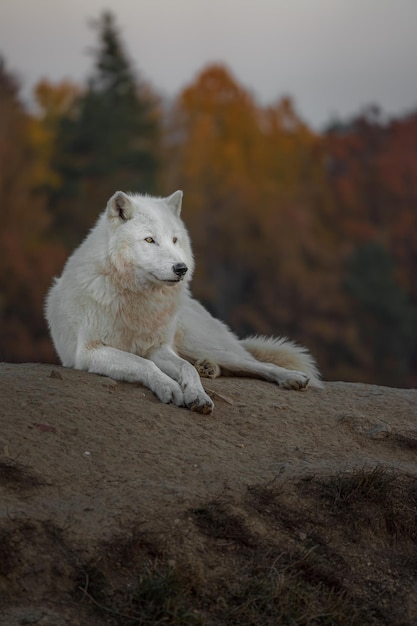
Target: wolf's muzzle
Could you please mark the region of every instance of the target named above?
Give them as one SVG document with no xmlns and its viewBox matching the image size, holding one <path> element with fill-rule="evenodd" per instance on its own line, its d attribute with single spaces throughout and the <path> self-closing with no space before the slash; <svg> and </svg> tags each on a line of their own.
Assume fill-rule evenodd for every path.
<svg viewBox="0 0 417 626">
<path fill-rule="evenodd" d="M 188 267 L 183 263 L 178 263 L 174 265 L 173 264 L 172 270 L 174 273 L 176 275 L 181 278 L 182 277 L 185 275 L 188 270 Z"/>
</svg>

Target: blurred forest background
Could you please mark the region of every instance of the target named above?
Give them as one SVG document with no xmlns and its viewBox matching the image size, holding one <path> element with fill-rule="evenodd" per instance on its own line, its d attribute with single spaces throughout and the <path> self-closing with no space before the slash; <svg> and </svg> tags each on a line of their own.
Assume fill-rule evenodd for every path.
<svg viewBox="0 0 417 626">
<path fill-rule="evenodd" d="M 141 79 L 127 55 L 113 15 L 105 13 L 95 23 L 96 40 L 90 77 L 86 85 L 41 81 L 34 90 L 35 107 L 23 104 L 17 78 L 10 72 L 4 59 L 0 61 L 0 360 L 57 362 L 43 316 L 43 302 L 53 276 L 59 274 L 69 253 L 82 240 L 116 189 L 165 195 L 179 188 L 185 190 L 183 216 L 191 235 L 197 263 L 192 292 L 240 335 L 255 333 L 286 335 L 309 347 L 317 357 L 325 379 L 338 379 L 401 386 L 417 385 L 417 112 L 389 121 L 373 106 L 348 122 L 334 122 L 322 133 L 313 132 L 299 117 L 291 99 L 285 98 L 271 106 L 261 106 L 223 65 L 208 66 L 169 104 Z"/>
</svg>

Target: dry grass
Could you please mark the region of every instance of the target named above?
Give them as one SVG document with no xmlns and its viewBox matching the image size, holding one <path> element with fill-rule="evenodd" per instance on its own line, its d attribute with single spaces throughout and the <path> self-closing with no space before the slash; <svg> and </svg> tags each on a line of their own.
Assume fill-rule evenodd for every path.
<svg viewBox="0 0 417 626">
<path fill-rule="evenodd" d="M 376 535 L 387 535 L 392 539 L 398 541 L 410 540 L 417 543 L 417 486 L 414 478 L 406 475 L 401 475 L 379 466 L 370 469 L 364 468 L 348 473 L 342 473 L 320 482 L 319 491 L 321 498 L 325 500 L 332 514 L 343 515 L 345 524 L 352 529 L 366 528 Z"/>
<path fill-rule="evenodd" d="M 83 584 L 76 587 L 82 593 L 82 597 L 88 599 L 98 614 L 106 618 L 106 624 L 156 626 L 160 625 L 179 626 L 199 626 L 202 622 L 195 608 L 189 581 L 168 565 L 155 562 L 147 562 L 142 567 L 128 587 L 116 589 L 112 588 L 110 582 L 99 569 L 91 567 L 83 572 L 84 578 Z"/>
</svg>

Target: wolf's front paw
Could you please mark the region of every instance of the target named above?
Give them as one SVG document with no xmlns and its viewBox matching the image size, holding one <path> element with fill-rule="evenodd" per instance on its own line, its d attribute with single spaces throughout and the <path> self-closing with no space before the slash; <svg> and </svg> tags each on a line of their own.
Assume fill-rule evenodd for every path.
<svg viewBox="0 0 417 626">
<path fill-rule="evenodd" d="M 168 377 L 151 389 L 161 402 L 166 404 L 171 403 L 177 406 L 184 406 L 184 395 L 178 383 Z"/>
<path fill-rule="evenodd" d="M 214 404 L 210 397 L 204 392 L 198 391 L 187 391 L 184 395 L 185 404 L 187 408 L 193 411 L 198 412 L 204 414 L 209 414 L 213 412 Z"/>
<path fill-rule="evenodd" d="M 279 386 L 285 389 L 298 390 L 304 389 L 308 386 L 309 380 L 308 376 L 303 373 L 298 371 L 288 370 L 285 374 L 281 374 L 280 379 L 278 382 Z"/>
</svg>

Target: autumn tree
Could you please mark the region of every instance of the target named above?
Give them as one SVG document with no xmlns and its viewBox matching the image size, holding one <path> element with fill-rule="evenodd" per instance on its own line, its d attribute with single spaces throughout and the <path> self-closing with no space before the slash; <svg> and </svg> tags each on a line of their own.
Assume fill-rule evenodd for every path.
<svg viewBox="0 0 417 626">
<path fill-rule="evenodd" d="M 181 187 L 186 190 L 185 203 L 186 218 L 192 230 L 194 246 L 198 255 L 198 260 L 195 287 L 198 293 L 218 315 L 236 323 L 236 302 L 240 300 L 242 306 L 250 300 L 253 280 L 252 253 L 257 246 L 258 231 L 256 224 L 256 178 L 261 166 L 262 138 L 258 108 L 252 96 L 239 85 L 227 69 L 220 65 L 213 65 L 202 71 L 193 83 L 182 92 L 176 102 L 171 120 L 167 151 L 170 188 Z"/>
<path fill-rule="evenodd" d="M 53 359 L 53 353 L 43 316 L 43 300 L 51 279 L 54 265 L 63 261 L 63 251 L 61 247 L 48 242 L 46 235 L 50 222 L 44 195 L 38 188 L 41 168 L 38 153 L 39 143 L 33 135 L 32 118 L 24 109 L 19 98 L 18 82 L 6 68 L 4 61 L 0 61 L 0 210 L 1 214 L 0 247 L 0 358 L 10 361 Z"/>
<path fill-rule="evenodd" d="M 258 162 L 260 137 L 255 103 L 249 94 L 239 86 L 227 70 L 221 66 L 212 66 L 201 73 L 193 84 L 181 93 L 175 106 L 171 121 L 171 141 L 167 148 L 169 188 L 181 187 L 186 191 L 185 202 L 186 218 L 192 230 L 194 246 L 198 253 L 199 260 L 195 284 L 200 296 L 220 315 L 229 319 L 236 300 L 245 292 L 249 295 L 252 270 L 249 261 L 250 251 L 245 261 L 243 247 L 251 243 L 250 233 L 256 239 L 256 232 L 251 215 L 255 200 L 253 188 Z M 217 298 L 216 293 L 223 293 L 222 298 Z"/>
<path fill-rule="evenodd" d="M 417 155 L 415 148 L 417 137 L 417 114 L 411 115 L 401 120 L 388 121 L 380 116 L 374 107 L 346 124 L 331 128 L 325 138 L 329 187 L 337 213 L 334 228 L 340 243 L 340 257 L 345 261 L 340 273 L 343 286 L 352 280 L 351 258 L 356 259 L 356 273 L 366 286 L 367 300 L 363 301 L 351 292 L 346 307 L 345 344 L 349 346 L 345 356 L 357 363 L 355 378 L 363 379 L 364 375 L 372 382 L 401 385 L 415 384 L 417 377 L 416 335 L 410 337 L 408 320 L 417 314 L 417 290 L 415 276 L 417 269 L 417 214 L 415 210 L 417 199 Z M 384 326 L 381 320 L 386 318 L 384 311 L 390 300 L 389 307 L 397 307 L 390 313 L 392 321 Z M 365 357 L 363 337 L 368 326 L 372 326 Z M 398 366 L 387 366 L 388 353 Z M 386 354 L 381 356 L 381 346 L 385 346 Z M 384 252 L 375 250 L 375 241 Z M 368 280 L 370 271 L 375 278 Z M 374 276 L 379 273 L 379 284 Z M 403 328 L 405 339 L 399 327 Z M 355 279 L 354 284 L 362 284 Z"/>
<path fill-rule="evenodd" d="M 195 292 L 206 301 L 214 312 L 228 321 L 240 332 L 289 333 L 302 339 L 314 337 L 313 322 L 301 324 L 305 310 L 319 314 L 317 270 L 324 262 L 320 243 L 314 236 L 321 234 L 313 206 L 325 205 L 324 171 L 320 140 L 302 121 L 288 97 L 272 107 L 262 108 L 247 90 L 240 86 L 225 67 L 216 65 L 207 68 L 180 94 L 172 115 L 167 153 L 169 157 L 169 187 L 182 186 L 185 190 L 185 218 L 190 227 L 197 256 L 197 271 L 194 283 Z M 324 293 L 323 301 L 328 302 L 329 295 Z M 323 281 L 322 291 L 327 292 Z"/>
<path fill-rule="evenodd" d="M 257 281 L 259 292 L 257 303 L 268 317 L 268 333 L 277 328 L 282 332 L 300 338 L 311 346 L 319 356 L 324 342 L 332 339 L 332 330 L 322 321 L 333 306 L 334 290 L 337 284 L 335 258 L 335 240 L 330 221 L 333 209 L 326 185 L 322 138 L 311 130 L 298 114 L 291 99 L 283 98 L 280 102 L 262 109 L 263 153 L 261 174 L 258 178 L 257 188 L 263 244 L 258 253 L 263 255 L 263 270 L 259 275 Z"/>
<path fill-rule="evenodd" d="M 55 166 L 55 148 L 62 120 L 73 113 L 76 100 L 80 94 L 78 86 L 68 81 L 63 81 L 59 83 L 52 83 L 46 80 L 42 80 L 35 86 L 33 95 L 36 106 L 36 110 L 30 118 L 30 132 L 36 156 L 36 168 L 34 172 L 34 184 L 37 190 L 43 191 L 47 194 L 51 195 L 61 187 L 63 181 Z"/>
</svg>

